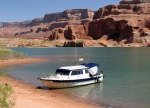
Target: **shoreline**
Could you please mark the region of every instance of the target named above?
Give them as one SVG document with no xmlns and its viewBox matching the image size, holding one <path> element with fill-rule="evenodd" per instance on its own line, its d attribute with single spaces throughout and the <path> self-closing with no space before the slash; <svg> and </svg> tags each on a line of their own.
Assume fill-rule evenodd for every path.
<svg viewBox="0 0 150 108">
<path fill-rule="evenodd" d="M 11 37 L 13 38 L 7 37 L 0 37 L 0 46 L 9 47 L 18 47 L 33 48 L 52 48 L 61 47 L 65 47 L 64 44 L 65 41 L 63 40 L 58 40 L 60 41 L 54 40 L 53 42 L 49 41 L 44 41 L 40 39 L 37 38 L 33 39 L 31 38 L 27 40 L 26 38 L 20 37 Z M 106 41 L 105 39 L 99 40 L 92 40 L 88 41 L 90 40 L 80 39 L 82 40 L 79 40 L 85 44 L 81 47 L 100 47 L 98 48 L 105 47 L 119 47 L 117 48 L 124 47 L 150 47 L 150 44 L 148 43 L 125 43 L 127 44 L 123 43 L 117 43 L 116 41 L 112 41 L 111 43 Z M 70 46 L 68 43 L 68 47 Z"/>
<path fill-rule="evenodd" d="M 94 104 L 86 102 L 87 101 L 80 100 L 74 97 L 70 96 L 67 95 L 67 94 L 59 92 L 54 90 L 50 90 L 38 89 L 34 86 L 32 85 L 10 77 L 0 77 L 0 82 L 4 82 L 13 87 L 15 97 L 16 103 L 15 101 L 15 106 L 11 107 L 14 108 L 35 108 L 33 107 L 40 108 L 48 108 L 52 107 L 57 108 L 75 108 L 79 107 L 94 108 L 103 108 L 105 107 Z"/>
<path fill-rule="evenodd" d="M 52 90 L 37 89 L 36 86 L 27 83 L 20 80 L 18 80 L 8 76 L 9 77 L 0 77 L 0 82 L 4 82 L 13 87 L 14 92 L 16 101 L 15 106 L 12 107 L 15 108 L 35 108 L 33 107 L 40 108 L 51 108 L 49 107 L 58 108 L 75 108 L 79 107 L 92 108 L 104 108 L 106 107 L 102 106 L 86 102 L 86 101 L 78 99 L 72 96 L 60 92 L 55 90 L 56 89 Z M 19 65 L 29 63 L 33 63 L 45 61 L 44 59 L 32 58 L 24 58 L 26 59 L 12 60 L 6 60 L 0 61 L 0 67 L 4 67 L 8 66 Z"/>
</svg>

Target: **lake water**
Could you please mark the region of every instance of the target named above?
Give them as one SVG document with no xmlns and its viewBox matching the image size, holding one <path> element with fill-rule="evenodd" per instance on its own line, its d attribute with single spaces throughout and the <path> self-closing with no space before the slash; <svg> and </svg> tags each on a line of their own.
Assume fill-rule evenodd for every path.
<svg viewBox="0 0 150 108">
<path fill-rule="evenodd" d="M 105 77 L 104 81 L 102 83 L 79 87 L 63 89 L 57 89 L 57 91 L 64 92 L 76 97 L 93 103 L 100 104 L 110 107 L 115 108 L 150 108 L 150 52 L 150 48 L 77 48 L 78 58 L 85 58 L 86 53 L 88 54 L 86 61 L 99 63 L 104 73 Z M 11 48 L 13 49 L 22 52 L 26 53 L 30 57 L 39 57 L 49 59 L 49 61 L 47 62 L 38 63 L 21 65 L 0 69 L 1 71 L 5 72 L 11 76 L 29 83 L 33 84 L 37 86 L 43 86 L 41 82 L 36 78 L 43 76 L 49 75 L 54 73 L 56 68 L 61 66 L 72 65 L 75 60 L 75 48 Z"/>
</svg>

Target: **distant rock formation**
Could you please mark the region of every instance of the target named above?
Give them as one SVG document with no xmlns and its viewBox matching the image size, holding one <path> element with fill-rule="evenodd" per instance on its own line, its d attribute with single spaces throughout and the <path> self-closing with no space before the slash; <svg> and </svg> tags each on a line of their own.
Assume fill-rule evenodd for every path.
<svg viewBox="0 0 150 108">
<path fill-rule="evenodd" d="M 150 0 L 123 0 L 119 3 L 122 4 L 135 4 L 146 3 L 150 3 Z"/>
<path fill-rule="evenodd" d="M 6 35 L 12 36 L 12 35 L 16 36 L 35 35 L 35 36 L 42 32 L 44 33 L 52 30 L 56 28 L 62 27 L 62 28 L 66 26 L 67 25 L 76 25 L 85 24 L 87 22 L 92 20 L 93 18 L 94 12 L 92 10 L 86 9 L 74 9 L 72 10 L 66 10 L 62 12 L 46 14 L 43 18 L 36 18 L 30 21 L 18 22 L 3 22 L 0 24 L 0 28 L 3 28 L 0 31 L 1 36 L 8 36 Z M 8 31 L 10 32 L 7 32 Z"/>
<path fill-rule="evenodd" d="M 150 43 L 150 3 L 144 3 L 134 4 L 130 3 L 132 4 L 127 4 L 109 5 L 101 8 L 97 11 L 95 13 L 93 19 L 93 21 L 88 21 L 82 25 L 83 26 L 79 25 L 74 26 L 74 25 L 66 27 L 63 30 L 62 35 L 58 35 L 60 34 L 57 29 L 50 35 L 50 39 L 58 40 L 63 38 L 64 39 L 70 40 L 79 39 L 83 39 L 90 40 L 88 43 L 84 41 L 83 46 L 93 45 L 92 44 L 104 46 L 110 46 L 110 44 L 117 44 L 123 46 L 134 43 L 135 45 L 138 44 L 137 47 L 140 44 L 144 46 Z M 98 41 L 91 41 L 92 39 L 96 40 Z"/>
<path fill-rule="evenodd" d="M 1 28 L 13 28 L 11 29 L 20 28 L 25 28 L 26 27 L 26 23 L 22 22 L 23 23 L 17 22 L 2 22 L 1 25 L 0 29 Z"/>
<path fill-rule="evenodd" d="M 54 21 L 59 22 L 57 21 L 61 21 L 76 20 L 80 20 L 88 18 L 92 18 L 94 14 L 95 13 L 91 10 L 87 9 L 75 9 L 71 10 L 66 10 L 62 12 L 57 13 L 47 14 L 44 16 L 44 23 L 49 23 Z"/>
<path fill-rule="evenodd" d="M 99 10 L 95 12 L 93 19 L 93 21 L 87 23 L 86 26 L 86 33 L 94 39 L 100 39 L 105 35 L 109 36 L 108 37 L 108 40 L 112 39 L 114 42 L 114 40 L 121 43 L 121 42 L 126 43 L 149 43 L 150 37 L 150 3 L 142 3 L 140 4 L 125 4 L 113 5 L 109 5 L 99 9 Z M 144 36 L 143 35 L 142 31 L 146 32 Z"/>
<path fill-rule="evenodd" d="M 25 25 L 27 26 L 25 27 L 30 26 L 31 27 L 36 26 L 44 22 L 43 19 L 44 18 L 36 18 L 34 19 L 29 23 Z"/>
<path fill-rule="evenodd" d="M 120 17 L 122 16 L 118 16 L 122 14 L 126 15 L 128 14 L 133 15 L 137 14 L 139 15 L 143 14 L 147 16 L 150 14 L 150 3 L 143 3 L 141 4 L 125 4 L 113 5 L 109 5 L 99 9 L 99 10 L 95 12 L 93 19 L 103 18 L 103 17 L 111 15 L 118 15 L 116 16 Z"/>
<path fill-rule="evenodd" d="M 72 10 L 66 10 L 62 12 L 54 13 L 47 14 L 42 18 L 36 18 L 30 21 L 18 22 L 1 22 L 0 27 L 1 28 L 20 28 L 31 27 L 39 25 L 42 23 L 47 23 L 58 22 L 56 23 L 63 21 L 68 21 L 68 19 L 71 23 L 72 20 L 81 20 L 90 18 L 91 19 L 93 18 L 94 12 L 92 10 L 86 9 L 74 9 Z"/>
</svg>

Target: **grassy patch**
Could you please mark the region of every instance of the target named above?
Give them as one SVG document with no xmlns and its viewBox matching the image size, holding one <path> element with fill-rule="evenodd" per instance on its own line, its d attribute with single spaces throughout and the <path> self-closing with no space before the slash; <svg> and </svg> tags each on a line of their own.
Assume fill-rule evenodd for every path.
<svg viewBox="0 0 150 108">
<path fill-rule="evenodd" d="M 14 51 L 7 49 L 0 48 L 0 60 L 4 60 L 13 59 L 21 59 L 26 57 L 27 56 L 23 53 L 19 53 L 21 52 Z"/>
<path fill-rule="evenodd" d="M 0 82 L 0 108 L 11 108 L 15 103 L 15 98 L 13 92 L 13 88 L 7 84 L 2 82 Z M 7 77 L 7 75 L 1 72 L 0 73 L 0 77 Z"/>
<path fill-rule="evenodd" d="M 11 108 L 15 103 L 15 99 L 13 95 L 13 91 L 12 87 L 4 83 L 0 83 L 0 108 Z"/>
<path fill-rule="evenodd" d="M 1 72 L 0 73 L 0 77 L 7 77 L 7 75 Z"/>
</svg>

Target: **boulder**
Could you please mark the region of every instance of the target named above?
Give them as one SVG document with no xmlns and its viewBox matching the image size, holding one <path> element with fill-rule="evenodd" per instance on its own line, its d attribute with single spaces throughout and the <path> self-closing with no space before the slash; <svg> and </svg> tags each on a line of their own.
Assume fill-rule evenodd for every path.
<svg viewBox="0 0 150 108">
<path fill-rule="evenodd" d="M 68 41 L 64 42 L 63 48 L 64 47 L 83 47 L 83 42 L 79 42 L 71 41 Z"/>
</svg>

